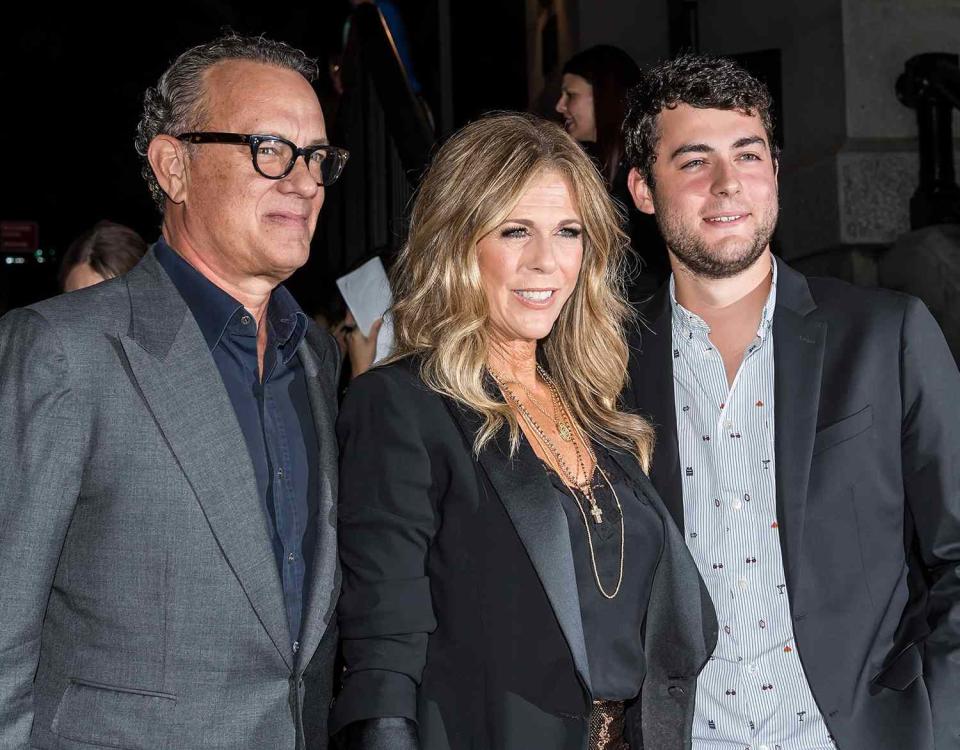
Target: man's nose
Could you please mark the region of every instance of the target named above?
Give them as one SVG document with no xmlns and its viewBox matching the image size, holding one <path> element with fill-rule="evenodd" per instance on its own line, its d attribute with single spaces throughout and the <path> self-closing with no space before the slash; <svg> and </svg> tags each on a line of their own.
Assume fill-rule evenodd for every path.
<svg viewBox="0 0 960 750">
<path fill-rule="evenodd" d="M 310 172 L 305 159 L 309 158 L 305 155 L 298 156 L 290 173 L 281 182 L 290 187 L 294 192 L 308 198 L 313 198 L 321 188 L 316 179 Z"/>
<path fill-rule="evenodd" d="M 732 165 L 721 161 L 718 165 L 714 174 L 714 179 L 712 187 L 712 192 L 719 195 L 733 195 L 739 193 L 741 189 L 741 183 L 736 168 Z"/>
</svg>

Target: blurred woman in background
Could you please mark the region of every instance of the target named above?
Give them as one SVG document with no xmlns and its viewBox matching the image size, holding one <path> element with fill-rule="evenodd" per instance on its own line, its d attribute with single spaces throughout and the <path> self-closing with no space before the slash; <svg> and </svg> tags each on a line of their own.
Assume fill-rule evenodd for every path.
<svg viewBox="0 0 960 750">
<path fill-rule="evenodd" d="M 654 218 L 636 210 L 627 187 L 628 165 L 625 160 L 622 125 L 626 112 L 626 93 L 639 79 L 640 71 L 634 60 L 623 49 L 610 45 L 596 45 L 572 56 L 563 67 L 561 94 L 555 106 L 568 133 L 579 142 L 595 161 L 603 176 L 611 195 L 620 205 L 627 219 L 627 230 L 633 250 L 641 261 L 640 273 L 633 276 L 627 293 L 632 301 L 638 301 L 656 290 L 669 274 L 668 255 Z"/>
<path fill-rule="evenodd" d="M 148 249 L 147 243 L 133 230 L 125 226 L 105 220 L 99 222 L 72 242 L 62 259 L 58 277 L 59 284 L 63 292 L 75 291 L 126 273 L 138 263 Z"/>
</svg>

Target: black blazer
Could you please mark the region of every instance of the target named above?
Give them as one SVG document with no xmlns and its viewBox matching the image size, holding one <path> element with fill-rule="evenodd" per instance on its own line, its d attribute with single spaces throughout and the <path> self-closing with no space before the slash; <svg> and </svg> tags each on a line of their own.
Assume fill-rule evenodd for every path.
<svg viewBox="0 0 960 750">
<path fill-rule="evenodd" d="M 778 260 L 778 286 L 774 317 L 776 482 L 779 531 L 798 651 L 814 696 L 830 730 L 842 750 L 955 750 L 960 747 L 960 376 L 938 326 L 920 301 L 892 291 L 859 288 L 834 279 L 808 279 Z M 649 416 L 659 432 L 651 479 L 682 530 L 683 506 L 675 412 L 669 294 L 665 287 L 642 312 L 650 327 L 631 340 L 631 382 L 624 399 Z"/>
<path fill-rule="evenodd" d="M 581 750 L 586 747 L 591 693 L 574 569 L 565 517 L 543 467 L 526 440 L 511 460 L 506 429 L 475 458 L 471 449 L 481 418 L 426 388 L 410 360 L 372 369 L 353 383 L 342 406 L 338 429 L 341 449 L 340 526 L 344 584 L 338 611 L 347 672 L 332 718 L 333 732 L 353 721 L 372 717 L 403 716 L 417 721 L 422 750 Z M 646 620 L 645 646 L 648 672 L 641 700 L 630 715 L 635 748 L 643 747 L 639 732 L 649 733 L 648 747 L 663 750 L 690 747 L 684 724 L 692 713 L 696 676 L 716 643 L 716 617 L 695 565 L 669 515 L 634 459 L 621 453 L 614 455 L 642 499 L 655 505 L 664 521 L 665 549 L 657 569 Z"/>
</svg>

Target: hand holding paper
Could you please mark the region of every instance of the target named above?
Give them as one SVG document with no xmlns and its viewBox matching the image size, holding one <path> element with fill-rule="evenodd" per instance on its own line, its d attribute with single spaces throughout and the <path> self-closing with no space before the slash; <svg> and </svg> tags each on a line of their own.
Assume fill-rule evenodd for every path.
<svg viewBox="0 0 960 750">
<path fill-rule="evenodd" d="M 337 279 L 337 285 L 363 336 L 369 337 L 374 322 L 382 318 L 392 304 L 392 295 L 387 277 L 382 263 L 379 257 L 374 257 L 352 272 Z M 387 357 L 393 348 L 393 328 L 388 316 L 383 322 L 377 335 L 375 362 Z"/>
</svg>

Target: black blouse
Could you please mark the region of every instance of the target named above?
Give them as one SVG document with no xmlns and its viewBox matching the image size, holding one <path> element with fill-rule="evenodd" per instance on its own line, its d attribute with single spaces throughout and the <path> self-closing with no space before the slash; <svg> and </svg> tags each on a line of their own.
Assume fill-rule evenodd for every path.
<svg viewBox="0 0 960 750">
<path fill-rule="evenodd" d="M 575 568 L 592 691 L 594 699 L 629 700 L 639 693 L 646 671 L 642 640 L 642 630 L 654 575 L 664 541 L 663 520 L 647 500 L 634 489 L 602 446 L 596 446 L 598 462 L 612 484 L 624 514 L 624 532 L 625 536 L 623 581 L 617 597 L 608 600 L 597 587 L 583 516 L 569 490 L 555 472 L 548 470 L 558 501 L 566 514 Z M 594 495 L 603 513 L 601 524 L 595 523 L 589 512 L 589 503 L 579 492 L 577 498 L 587 514 L 599 578 L 608 595 L 615 590 L 620 568 L 620 512 L 609 486 L 597 471 L 594 483 Z"/>
</svg>

